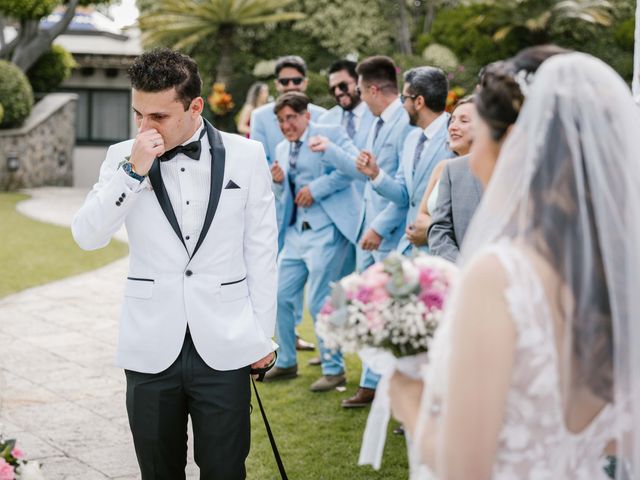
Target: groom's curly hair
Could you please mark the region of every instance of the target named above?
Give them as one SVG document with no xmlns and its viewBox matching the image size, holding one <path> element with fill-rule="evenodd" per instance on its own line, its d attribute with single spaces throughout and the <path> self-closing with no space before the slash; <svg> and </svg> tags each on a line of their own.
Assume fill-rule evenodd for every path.
<svg viewBox="0 0 640 480">
<path fill-rule="evenodd" d="M 166 48 L 150 50 L 140 55 L 128 69 L 128 74 L 131 80 L 132 87 L 136 90 L 147 92 L 160 92 L 175 88 L 176 92 L 176 99 L 182 103 L 186 111 L 194 98 L 199 97 L 201 93 L 202 83 L 196 62 L 188 56 Z"/>
</svg>

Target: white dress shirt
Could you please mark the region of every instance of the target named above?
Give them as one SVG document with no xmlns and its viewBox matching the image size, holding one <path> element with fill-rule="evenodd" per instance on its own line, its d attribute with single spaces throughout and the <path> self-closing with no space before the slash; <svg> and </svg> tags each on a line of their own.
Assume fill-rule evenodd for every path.
<svg viewBox="0 0 640 480">
<path fill-rule="evenodd" d="M 354 124 L 355 132 L 358 132 L 361 124 L 362 118 L 366 111 L 367 107 L 364 101 L 360 101 L 360 102 L 352 111 L 354 115 Z M 342 125 L 346 132 L 347 127 L 348 117 L 348 111 L 343 109 L 342 120 Z"/>
<path fill-rule="evenodd" d="M 173 159 L 159 163 L 163 181 L 189 254 L 192 254 L 201 232 L 206 214 L 210 192 L 211 176 L 211 155 L 208 137 L 205 133 L 201 140 L 201 150 L 200 159 L 196 161 L 181 153 L 177 154 Z M 186 141 L 182 145 L 197 141 L 205 123 L 201 120 L 201 125 L 193 135 Z"/>
</svg>

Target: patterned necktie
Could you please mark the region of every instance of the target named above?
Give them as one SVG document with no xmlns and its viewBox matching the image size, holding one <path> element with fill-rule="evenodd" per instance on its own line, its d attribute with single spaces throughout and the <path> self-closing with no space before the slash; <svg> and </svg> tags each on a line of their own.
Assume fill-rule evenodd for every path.
<svg viewBox="0 0 640 480">
<path fill-rule="evenodd" d="M 355 116 L 353 112 L 354 111 L 345 111 L 347 117 L 346 126 L 346 131 L 350 138 L 354 137 L 356 132 L 355 125 Z"/>
<path fill-rule="evenodd" d="M 417 144 L 414 155 L 413 160 L 413 171 L 414 173 L 416 169 L 424 148 L 427 138 L 423 131 L 420 137 Z"/>
<path fill-rule="evenodd" d="M 169 161 L 174 158 L 177 154 L 182 153 L 190 158 L 194 160 L 199 160 L 201 151 L 201 140 L 205 132 L 205 128 L 202 128 L 199 138 L 195 141 L 185 145 L 179 145 L 170 150 L 167 151 L 162 155 L 158 157 L 161 162 Z"/>
<path fill-rule="evenodd" d="M 295 187 L 295 180 L 296 172 L 297 158 L 299 154 L 302 143 L 301 141 L 290 142 L 289 160 L 288 158 L 289 168 L 288 180 L 290 191 L 291 191 L 292 199 L 295 199 L 296 194 Z M 296 223 L 297 213 L 297 205 L 294 203 L 291 217 L 288 225 L 292 225 Z"/>
<path fill-rule="evenodd" d="M 380 117 L 379 116 L 377 123 L 376 123 L 374 132 L 373 141 L 374 144 L 382 127 L 384 123 L 384 120 Z"/>
</svg>

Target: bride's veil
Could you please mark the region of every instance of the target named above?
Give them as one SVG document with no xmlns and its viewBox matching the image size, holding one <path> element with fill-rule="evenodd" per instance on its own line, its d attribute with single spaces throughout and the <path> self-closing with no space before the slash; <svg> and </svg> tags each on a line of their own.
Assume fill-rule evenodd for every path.
<svg viewBox="0 0 640 480">
<path fill-rule="evenodd" d="M 610 426 L 615 433 L 618 479 L 624 470 L 634 478 L 640 478 L 640 111 L 634 103 L 628 87 L 608 65 L 589 55 L 572 53 L 554 57 L 546 61 L 536 74 L 519 117 L 501 151 L 494 174 L 465 238 L 460 259 L 462 266 L 482 247 L 502 237 L 509 237 L 532 248 L 552 266 L 569 293 L 569 301 L 560 303 L 564 319 L 566 355 L 560 362 L 562 383 L 559 387 L 563 398 L 565 419 L 571 416 L 575 398 L 584 393 L 599 401 L 612 405 L 615 413 Z"/>
</svg>

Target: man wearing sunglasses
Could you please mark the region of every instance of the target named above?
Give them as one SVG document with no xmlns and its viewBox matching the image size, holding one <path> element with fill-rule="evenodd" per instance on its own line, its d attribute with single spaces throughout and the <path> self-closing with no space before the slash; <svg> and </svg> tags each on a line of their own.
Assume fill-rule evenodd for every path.
<svg viewBox="0 0 640 480">
<path fill-rule="evenodd" d="M 357 157 L 343 155 L 325 139 L 315 139 L 309 143 L 313 151 L 327 151 L 325 158 L 341 171 L 364 183 L 358 226 L 359 235 L 356 255 L 357 271 L 362 271 L 374 263 L 383 260 L 391 250 L 395 249 L 404 231 L 404 216 L 400 217 L 396 227 L 378 231 L 376 224 L 377 218 L 389 204 L 389 200 L 375 191 L 368 177 L 357 170 L 357 161 L 376 157 L 379 167 L 393 178 L 399 165 L 400 154 L 405 137 L 414 129 L 409 123 L 409 117 L 398 98 L 397 73 L 395 64 L 391 58 L 384 56 L 374 56 L 363 60 L 357 67 L 358 83 L 354 91 L 362 100 L 376 117 L 366 134 L 364 145 L 359 145 L 361 151 Z M 358 390 L 355 395 L 343 401 L 342 406 L 346 408 L 364 407 L 372 402 L 379 376 L 364 366 Z"/>
<path fill-rule="evenodd" d="M 269 166 L 276 160 L 276 147 L 284 138 L 274 112 L 275 102 L 270 102 L 252 112 L 250 120 L 250 138 L 263 144 Z M 279 95 L 289 92 L 305 92 L 308 84 L 306 73 L 307 68 L 304 60 L 298 56 L 283 56 L 278 59 L 275 66 L 275 87 Z M 309 103 L 308 108 L 312 120 L 316 121 L 327 110 L 322 107 Z M 298 337 L 296 346 L 298 350 L 306 351 L 315 350 L 313 343 L 308 342 Z M 278 225 L 281 225 L 283 216 L 283 206 L 276 201 L 276 214 Z M 283 250 L 285 230 L 280 230 L 278 236 L 278 249 Z M 302 321 L 302 297 L 298 302 L 299 306 L 296 315 L 297 319 L 296 326 Z"/>
<path fill-rule="evenodd" d="M 274 110 L 275 102 L 271 102 L 251 112 L 250 125 L 250 138 L 261 142 L 264 147 L 268 163 L 271 165 L 275 159 L 276 147 L 284 138 L 278 124 Z M 285 56 L 278 59 L 275 66 L 275 87 L 279 95 L 292 91 L 305 92 L 308 84 L 306 73 L 307 68 L 304 60 L 298 56 Z M 326 112 L 325 108 L 309 103 L 309 110 L 312 121 L 317 121 L 322 114 Z"/>
</svg>

